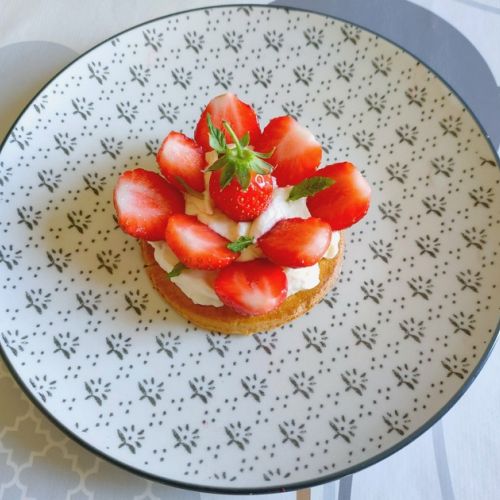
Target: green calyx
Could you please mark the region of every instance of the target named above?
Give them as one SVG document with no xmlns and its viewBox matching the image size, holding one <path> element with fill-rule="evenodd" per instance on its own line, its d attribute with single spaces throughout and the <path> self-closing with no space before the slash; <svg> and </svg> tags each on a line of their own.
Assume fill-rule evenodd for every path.
<svg viewBox="0 0 500 500">
<path fill-rule="evenodd" d="M 209 132 L 209 144 L 218 153 L 218 158 L 206 171 L 213 171 L 222 170 L 220 181 L 221 189 L 224 189 L 232 180 L 235 177 L 244 191 L 249 188 L 251 177 L 251 172 L 264 175 L 271 173 L 273 167 L 264 160 L 272 156 L 274 149 L 267 153 L 262 153 L 254 151 L 248 148 L 250 137 L 248 131 L 239 139 L 227 121 L 223 121 L 223 127 L 227 130 L 233 141 L 234 147 L 229 147 L 226 141 L 224 132 L 214 126 L 210 114 L 207 114 L 207 120 Z"/>
</svg>

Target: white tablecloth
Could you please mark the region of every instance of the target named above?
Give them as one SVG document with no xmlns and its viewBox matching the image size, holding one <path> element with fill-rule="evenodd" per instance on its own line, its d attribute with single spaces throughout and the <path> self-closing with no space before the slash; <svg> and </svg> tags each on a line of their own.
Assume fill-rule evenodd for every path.
<svg viewBox="0 0 500 500">
<path fill-rule="evenodd" d="M 308 492 L 264 495 L 260 498 L 286 499 L 339 500 L 411 499 L 420 500 L 489 500 L 500 498 L 500 435 L 498 428 L 500 417 L 500 350 L 497 346 L 483 370 L 467 393 L 439 423 L 407 447 L 385 460 L 365 470 L 336 482 L 313 488 Z M 0 0 L 0 140 L 31 96 L 57 71 L 79 54 L 113 34 L 145 20 L 185 9 L 233 2 L 218 0 L 109 0 L 105 1 L 57 0 Z M 178 490 L 137 477 L 99 459 L 67 438 L 28 401 L 0 361 L 0 499 L 73 500 L 96 499 L 152 499 L 205 500 L 230 497 Z M 500 0 L 414 0 L 413 3 L 430 10 L 462 33 L 476 48 L 489 67 L 496 85 L 500 85 Z M 324 10 L 327 2 L 302 0 L 300 6 L 313 9 L 317 3 Z M 343 1 L 331 2 L 332 12 L 340 13 Z M 500 109 L 492 111 L 500 121 Z"/>
</svg>

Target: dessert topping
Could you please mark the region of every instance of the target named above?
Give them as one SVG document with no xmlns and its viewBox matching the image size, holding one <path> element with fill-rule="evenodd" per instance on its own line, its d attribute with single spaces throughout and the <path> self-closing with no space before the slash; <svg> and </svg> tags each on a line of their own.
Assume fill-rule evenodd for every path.
<svg viewBox="0 0 500 500">
<path fill-rule="evenodd" d="M 264 259 L 257 259 L 249 262 L 235 262 L 220 271 L 214 283 L 214 288 L 217 295 L 223 303 L 243 315 L 255 315 L 264 314 L 277 308 L 285 299 L 287 295 L 287 276 L 281 267 Z"/>
<path fill-rule="evenodd" d="M 351 226 L 367 214 L 370 203 L 371 189 L 367 181 L 351 162 L 334 163 L 319 170 L 315 173 L 322 177 L 330 177 L 336 181 L 333 185 L 307 198 L 307 205 L 310 212 L 314 217 L 318 217 L 329 223 L 333 231 L 341 230 Z"/>
<path fill-rule="evenodd" d="M 270 151 L 274 149 L 273 155 L 267 161 L 274 166 L 273 175 L 276 179 L 278 186 L 294 185 L 313 174 L 320 163 L 322 156 L 322 149 L 320 144 L 309 130 L 302 126 L 290 116 L 281 116 L 271 120 L 262 133 L 258 141 L 252 143 L 258 151 Z"/>
<path fill-rule="evenodd" d="M 118 223 L 124 232 L 138 238 L 150 241 L 163 240 L 168 219 L 171 214 L 184 212 L 184 199 L 181 193 L 157 173 L 138 168 L 133 170 L 126 171 L 121 174 L 114 189 L 113 198 Z"/>
<path fill-rule="evenodd" d="M 203 170 L 206 164 L 205 158 L 202 148 L 191 139 L 181 133 L 173 131 L 169 133 L 163 142 L 157 154 L 157 162 L 161 172 L 169 182 L 182 191 L 189 192 L 193 191 L 201 193 L 205 188 L 204 183 Z"/>
<path fill-rule="evenodd" d="M 275 224 L 272 229 L 259 238 L 258 243 L 265 256 L 275 263 L 280 265 L 294 268 L 311 266 L 317 263 L 323 256 L 329 247 L 331 240 L 332 232 L 328 223 L 316 218 L 312 217 L 307 219 L 296 218 L 284 219 Z"/>
<path fill-rule="evenodd" d="M 165 233 L 165 240 L 179 260 L 188 268 L 210 270 L 220 269 L 228 265 L 239 257 L 239 253 L 226 248 L 231 242 L 211 229 L 210 227 L 200 222 L 196 217 L 183 214 L 175 214 L 169 218 Z"/>
</svg>

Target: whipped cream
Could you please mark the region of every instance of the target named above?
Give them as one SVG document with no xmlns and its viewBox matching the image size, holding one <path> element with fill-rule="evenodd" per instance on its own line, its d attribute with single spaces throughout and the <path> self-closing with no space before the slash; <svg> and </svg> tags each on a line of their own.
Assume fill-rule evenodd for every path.
<svg viewBox="0 0 500 500">
<path fill-rule="evenodd" d="M 196 304 L 220 307 L 224 305 L 215 293 L 213 286 L 214 281 L 217 275 L 216 271 L 199 270 L 191 269 L 184 269 L 178 277 L 173 278 L 173 282 Z M 154 258 L 163 270 L 169 273 L 179 261 L 176 256 L 165 241 L 152 241 L 148 243 L 154 248 Z"/>
<path fill-rule="evenodd" d="M 282 187 L 274 189 L 270 203 L 266 210 L 253 220 L 250 228 L 249 235 L 257 239 L 271 229 L 279 221 L 286 218 L 299 218 L 306 219 L 312 217 L 307 207 L 306 198 L 304 197 L 294 201 L 287 201 L 290 192 L 294 186 L 288 187 Z"/>
<path fill-rule="evenodd" d="M 288 218 L 301 218 L 305 219 L 311 217 L 307 206 L 305 197 L 294 201 L 287 201 L 292 187 L 276 187 L 273 192 L 270 204 L 264 212 L 251 222 L 235 222 L 215 207 L 209 193 L 209 183 L 211 172 L 205 174 L 205 192 L 198 196 L 185 193 L 185 213 L 196 217 L 203 223 L 222 236 L 232 241 L 236 240 L 241 236 L 251 236 L 256 240 L 268 231 L 280 220 Z M 224 305 L 214 291 L 213 284 L 218 271 L 210 271 L 190 269 L 184 269 L 179 276 L 172 278 L 173 282 L 196 304 L 220 307 Z M 312 266 L 300 268 L 291 268 L 283 267 L 288 282 L 287 297 L 300 291 L 315 288 L 320 282 L 320 272 L 319 263 Z M 154 249 L 154 258 L 161 268 L 168 272 L 180 261 L 165 241 L 148 242 Z M 246 248 L 241 254 L 237 261 L 249 261 L 263 256 L 262 250 L 255 244 Z M 341 233 L 333 232 L 331 242 L 323 258 L 332 259 L 337 255 Z M 217 153 L 210 152 L 206 154 L 208 166 L 217 159 Z"/>
<path fill-rule="evenodd" d="M 339 250 L 340 236 L 340 232 L 336 231 L 334 231 L 333 233 L 332 231 L 332 236 L 330 244 L 325 253 L 322 258 L 330 259 L 334 259 L 337 254 Z"/>
<path fill-rule="evenodd" d="M 287 297 L 300 291 L 315 288 L 320 282 L 320 271 L 319 264 L 313 264 L 315 265 L 299 268 L 294 268 L 282 267 L 287 277 Z"/>
<path fill-rule="evenodd" d="M 172 278 L 173 281 L 195 304 L 221 307 L 223 304 L 214 291 L 213 284 L 218 272 L 212 271 L 189 269 L 184 269 L 179 276 Z M 288 282 L 287 293 L 287 297 L 300 291 L 310 289 L 316 287 L 320 281 L 319 276 L 320 272 L 319 265 L 316 264 L 312 266 L 301 268 L 293 268 L 283 267 Z M 179 261 L 168 245 L 165 241 L 152 241 L 148 243 L 154 248 L 154 258 L 163 270 L 169 273 Z"/>
</svg>

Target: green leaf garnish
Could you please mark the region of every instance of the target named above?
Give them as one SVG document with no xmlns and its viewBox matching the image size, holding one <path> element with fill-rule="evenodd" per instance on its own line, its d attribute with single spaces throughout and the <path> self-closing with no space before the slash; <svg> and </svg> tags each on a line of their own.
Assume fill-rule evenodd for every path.
<svg viewBox="0 0 500 500">
<path fill-rule="evenodd" d="M 190 187 L 187 183 L 183 178 L 179 176 L 174 176 L 175 180 L 181 184 L 181 185 L 187 193 L 198 198 L 202 198 L 203 197 L 202 193 L 199 192 Z"/>
<path fill-rule="evenodd" d="M 222 190 L 228 186 L 235 177 L 244 191 L 249 188 L 252 172 L 257 174 L 266 175 L 272 172 L 273 166 L 263 160 L 270 157 L 274 153 L 274 149 L 267 153 L 256 152 L 249 148 L 250 136 L 248 131 L 239 139 L 229 123 L 225 121 L 222 122 L 224 128 L 231 138 L 233 146 L 228 145 L 223 131 L 215 127 L 212 121 L 210 114 L 207 113 L 207 121 L 209 132 L 209 141 L 210 145 L 218 154 L 218 159 L 205 170 L 210 172 L 221 170 L 220 185 Z"/>
<path fill-rule="evenodd" d="M 254 239 L 253 237 L 245 236 L 240 236 L 236 241 L 228 243 L 227 246 L 228 249 L 234 252 L 240 252 L 246 248 L 254 243 Z"/>
<path fill-rule="evenodd" d="M 186 267 L 182 262 L 178 262 L 172 269 L 171 271 L 167 273 L 168 278 L 171 279 L 176 277 L 180 275 L 184 269 L 187 269 L 187 265 Z"/>
<path fill-rule="evenodd" d="M 288 201 L 294 201 L 307 196 L 311 196 L 333 185 L 335 181 L 328 177 L 316 176 L 304 180 L 298 184 L 293 187 L 289 194 Z"/>
<path fill-rule="evenodd" d="M 215 127 L 212 121 L 209 113 L 207 113 L 207 121 L 209 132 L 209 144 L 216 152 L 221 154 L 225 152 L 227 145 L 224 133 L 219 129 Z"/>
</svg>

